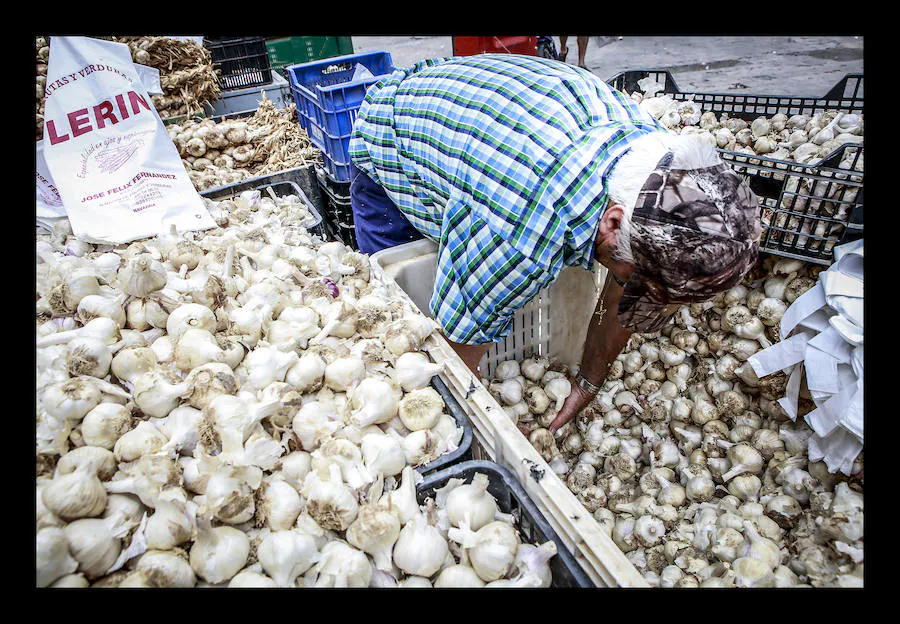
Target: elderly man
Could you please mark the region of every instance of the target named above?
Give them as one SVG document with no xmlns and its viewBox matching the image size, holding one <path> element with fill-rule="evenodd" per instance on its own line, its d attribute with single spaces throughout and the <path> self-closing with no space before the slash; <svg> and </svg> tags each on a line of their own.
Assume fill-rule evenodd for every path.
<svg viewBox="0 0 900 624">
<path fill-rule="evenodd" d="M 353 173 L 351 200 L 360 250 L 369 253 L 425 236 L 439 244 L 436 281 L 429 307 L 448 341 L 473 372 L 491 344 L 505 339 L 514 313 L 571 265 L 591 270 L 596 260 L 609 271 L 587 333 L 581 365 L 571 393 L 550 427 L 555 432 L 592 399 L 633 331 L 648 332 L 661 328 L 681 303 L 705 300 L 739 282 L 756 258 L 761 228 L 756 198 L 739 176 L 721 161 L 713 148 L 694 137 L 672 135 L 632 101 L 588 72 L 552 60 L 518 55 L 480 55 L 471 57 L 425 61 L 386 76 L 370 89 L 358 113 L 350 143 Z"/>
</svg>

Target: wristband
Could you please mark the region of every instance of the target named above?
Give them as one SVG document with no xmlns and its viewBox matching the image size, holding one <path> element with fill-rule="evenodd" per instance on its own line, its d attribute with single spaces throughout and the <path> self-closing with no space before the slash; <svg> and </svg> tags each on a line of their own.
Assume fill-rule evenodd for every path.
<svg viewBox="0 0 900 624">
<path fill-rule="evenodd" d="M 611 270 L 609 273 L 617 284 L 623 288 L 625 288 L 627 282 L 622 280 L 615 275 Z"/>
<path fill-rule="evenodd" d="M 595 385 L 584 377 L 580 372 L 575 379 L 577 385 L 584 391 L 591 395 L 595 395 L 601 391 L 601 387 Z"/>
</svg>

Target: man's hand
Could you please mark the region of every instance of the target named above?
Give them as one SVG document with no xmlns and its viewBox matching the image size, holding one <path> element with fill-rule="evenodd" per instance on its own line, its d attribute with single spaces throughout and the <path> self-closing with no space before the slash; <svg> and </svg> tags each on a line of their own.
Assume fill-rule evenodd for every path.
<svg viewBox="0 0 900 624">
<path fill-rule="evenodd" d="M 550 425 L 549 430 L 555 434 L 557 430 L 577 415 L 595 396 L 588 393 L 575 383 L 571 383 L 572 391 L 566 399 L 562 407 Z"/>
</svg>

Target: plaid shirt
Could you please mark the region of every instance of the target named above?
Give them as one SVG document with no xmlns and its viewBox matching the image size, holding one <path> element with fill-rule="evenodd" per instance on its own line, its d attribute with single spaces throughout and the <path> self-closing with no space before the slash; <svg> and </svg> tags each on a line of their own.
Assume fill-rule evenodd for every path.
<svg viewBox="0 0 900 624">
<path fill-rule="evenodd" d="M 372 86 L 359 110 L 349 145 L 350 156 L 358 168 L 378 183 L 416 229 L 439 245 L 436 281 L 429 308 L 450 339 L 466 345 L 500 341 L 508 334 L 513 314 L 553 281 L 567 265 L 592 269 L 594 237 L 607 201 L 605 178 L 634 138 L 665 129 L 629 99 L 585 70 L 537 57 L 510 55 L 480 55 L 469 57 L 423 61 L 407 69 L 398 69 Z"/>
</svg>

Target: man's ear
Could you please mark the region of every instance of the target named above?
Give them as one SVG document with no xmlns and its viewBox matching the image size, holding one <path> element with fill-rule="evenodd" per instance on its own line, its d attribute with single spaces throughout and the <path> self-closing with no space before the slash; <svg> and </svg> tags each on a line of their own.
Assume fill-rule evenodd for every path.
<svg viewBox="0 0 900 624">
<path fill-rule="evenodd" d="M 615 249 L 618 233 L 625 215 L 624 208 L 620 205 L 615 203 L 611 203 L 604 212 L 599 222 L 597 238 L 597 243 L 605 243 Z"/>
</svg>

